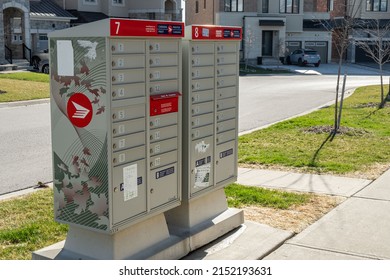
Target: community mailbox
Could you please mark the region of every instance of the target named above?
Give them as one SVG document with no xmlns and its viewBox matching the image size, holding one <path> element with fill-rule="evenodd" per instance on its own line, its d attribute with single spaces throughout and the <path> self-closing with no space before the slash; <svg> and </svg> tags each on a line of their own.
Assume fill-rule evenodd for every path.
<svg viewBox="0 0 390 280">
<path fill-rule="evenodd" d="M 122 19 L 108 19 L 50 33 L 50 47 L 52 138 L 54 178 L 55 214 L 56 220 L 72 226 L 94 231 L 111 234 L 180 205 L 181 197 L 181 130 L 182 53 L 181 40 L 184 35 L 184 24 L 179 22 L 153 21 Z"/>
<path fill-rule="evenodd" d="M 189 232 L 199 232 L 201 225 L 207 224 L 212 225 L 211 220 L 220 214 L 228 211 L 223 187 L 237 180 L 238 98 L 239 72 L 239 54 L 242 31 L 240 27 L 191 25 L 186 27 L 186 35 L 183 41 L 183 178 L 182 205 L 167 213 L 168 223 Z M 238 218 L 232 224 L 224 229 L 217 230 L 221 235 L 244 222 L 242 213 L 233 212 L 232 216 Z M 209 236 L 204 243 L 216 237 Z M 200 246 L 204 244 L 193 245 Z"/>
</svg>

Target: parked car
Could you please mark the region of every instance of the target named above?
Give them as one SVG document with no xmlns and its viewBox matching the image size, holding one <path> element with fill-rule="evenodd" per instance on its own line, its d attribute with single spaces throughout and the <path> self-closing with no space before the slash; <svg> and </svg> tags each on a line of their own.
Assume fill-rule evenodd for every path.
<svg viewBox="0 0 390 280">
<path fill-rule="evenodd" d="M 47 60 L 42 60 L 39 62 L 37 70 L 41 73 L 49 74 L 49 60 L 45 59 Z"/>
<path fill-rule="evenodd" d="M 35 69 L 38 69 L 39 67 L 40 62 L 46 60 L 48 61 L 49 59 L 49 53 L 47 49 L 45 51 L 33 53 L 32 58 L 32 64 Z"/>
<path fill-rule="evenodd" d="M 298 49 L 294 51 L 291 54 L 286 57 L 286 62 L 288 65 L 295 64 L 302 66 L 309 64 L 314 64 L 315 67 L 319 67 L 321 60 L 320 56 L 317 51 L 310 49 Z"/>
</svg>

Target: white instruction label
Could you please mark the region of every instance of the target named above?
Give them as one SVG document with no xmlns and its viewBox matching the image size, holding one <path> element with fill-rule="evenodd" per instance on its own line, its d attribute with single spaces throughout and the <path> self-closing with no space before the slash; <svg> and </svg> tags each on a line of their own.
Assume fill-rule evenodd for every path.
<svg viewBox="0 0 390 280">
<path fill-rule="evenodd" d="M 211 164 L 209 163 L 195 168 L 195 187 L 197 188 L 201 188 L 208 187 L 210 184 L 210 176 Z"/>
<path fill-rule="evenodd" d="M 72 43 L 70 40 L 57 40 L 57 72 L 59 76 L 74 76 L 74 53 Z"/>
<path fill-rule="evenodd" d="M 137 177 L 137 164 L 132 164 L 134 165 L 127 166 L 123 168 L 123 185 L 124 197 L 124 201 L 127 201 L 134 198 L 138 196 Z"/>
</svg>

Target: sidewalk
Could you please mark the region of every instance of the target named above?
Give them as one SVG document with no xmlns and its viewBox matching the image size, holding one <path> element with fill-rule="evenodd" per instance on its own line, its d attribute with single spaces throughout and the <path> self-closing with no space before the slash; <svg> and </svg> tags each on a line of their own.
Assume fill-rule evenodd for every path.
<svg viewBox="0 0 390 280">
<path fill-rule="evenodd" d="M 261 170 L 239 169 L 238 183 L 248 185 L 318 193 L 344 196 L 348 199 L 316 222 L 295 236 L 291 233 L 248 221 L 240 228 L 207 246 L 196 251 L 184 259 L 234 259 L 238 260 L 247 259 L 282 260 L 335 260 L 390 259 L 390 169 L 375 181 L 324 175 L 299 174 L 287 172 Z"/>
</svg>

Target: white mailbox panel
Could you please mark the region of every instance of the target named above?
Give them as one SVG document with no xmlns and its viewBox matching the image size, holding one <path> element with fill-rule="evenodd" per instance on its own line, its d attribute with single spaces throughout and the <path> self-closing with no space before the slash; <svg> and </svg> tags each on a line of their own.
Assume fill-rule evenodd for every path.
<svg viewBox="0 0 390 280">
<path fill-rule="evenodd" d="M 191 199 L 213 191 L 235 181 L 237 177 L 238 103 L 239 43 L 241 39 L 241 29 L 234 27 L 212 26 L 188 26 L 186 40 L 183 44 L 184 52 L 184 83 L 185 87 L 183 92 L 185 109 L 183 131 L 184 138 L 183 164 L 184 168 L 183 175 L 183 199 Z"/>
<path fill-rule="evenodd" d="M 179 22 L 136 20 L 112 18 L 50 33 L 50 48 L 52 131 L 55 204 L 56 221 L 104 233 L 112 234 L 124 228 L 170 210 L 181 204 L 181 186 L 182 100 L 182 47 L 181 40 L 184 35 L 184 24 Z"/>
</svg>

